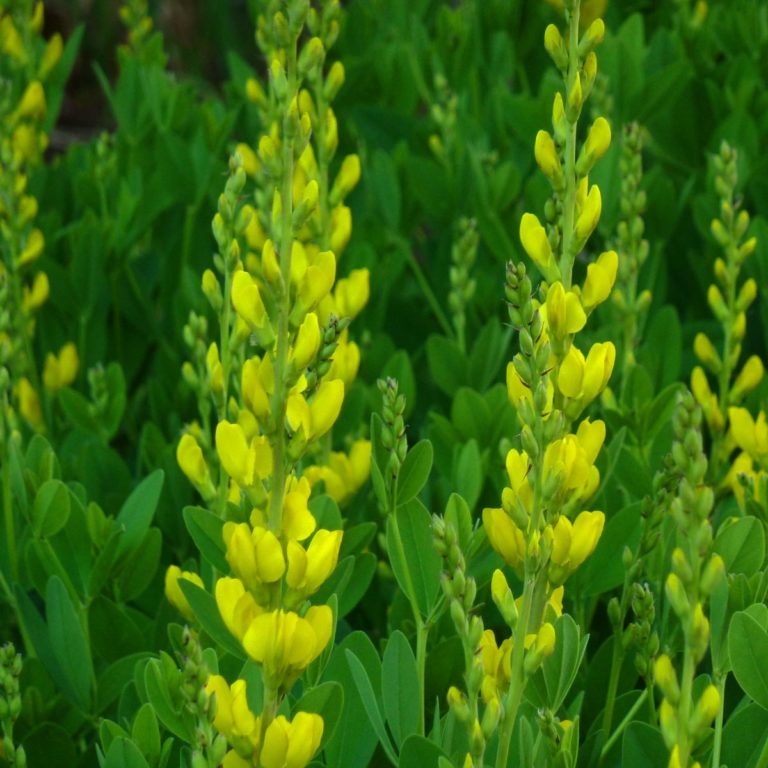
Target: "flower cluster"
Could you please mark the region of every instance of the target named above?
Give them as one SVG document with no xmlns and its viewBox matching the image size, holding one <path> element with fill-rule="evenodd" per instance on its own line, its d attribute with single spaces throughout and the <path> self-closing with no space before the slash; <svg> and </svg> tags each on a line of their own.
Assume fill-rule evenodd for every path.
<svg viewBox="0 0 768 768">
<path fill-rule="evenodd" d="M 232 574 L 217 579 L 213 589 L 222 620 L 250 658 L 260 666 L 265 689 L 263 712 L 252 714 L 244 701 L 245 682 L 212 678 L 209 684 L 219 703 L 215 724 L 233 747 L 225 765 L 304 766 L 318 748 L 323 728 L 321 717 L 299 713 L 290 721 L 275 712 L 297 679 L 330 643 L 335 620 L 331 606 L 308 603 L 337 566 L 343 531 L 320 528 L 309 506 L 314 486 L 322 482 L 327 494 L 342 504 L 367 480 L 370 463 L 370 441 L 356 440 L 348 453 L 331 451 L 330 434 L 359 365 L 360 350 L 349 337 L 348 324 L 367 304 L 369 288 L 368 270 L 355 270 L 337 282 L 337 259 L 349 240 L 352 214 L 343 202 L 361 176 L 358 156 L 346 157 L 331 184 L 328 173 L 338 143 L 336 119 L 329 104 L 343 83 L 343 67 L 337 62 L 324 72 L 325 53 L 338 36 L 339 3 L 293 2 L 286 9 L 279 3 L 259 20 L 257 39 L 271 67 L 268 93 L 254 80 L 247 83 L 247 95 L 259 108 L 265 129 L 256 152 L 246 144 L 238 144 L 212 226 L 218 249 L 214 267 L 203 274 L 203 290 L 219 320 L 220 340 L 208 342 L 206 318 L 192 316 L 184 334 L 194 359 L 185 365 L 184 376 L 196 391 L 203 425 L 191 425 L 178 443 L 177 456 L 181 468 L 213 510 L 225 520 L 222 530 L 225 557 Z M 186 612 L 181 580 L 196 582 L 196 575 L 169 569 L 166 591 L 171 601 Z M 255 181 L 254 204 L 241 201 L 249 179 Z"/>
<path fill-rule="evenodd" d="M 500 660 L 508 653 L 509 681 L 502 686 L 500 753 L 502 765 L 526 682 L 555 647 L 555 628 L 545 609 L 552 599 L 561 606 L 564 581 L 594 552 L 606 521 L 603 512 L 583 509 L 600 484 L 595 462 L 605 438 L 605 423 L 585 419 L 573 429 L 573 423 L 606 387 L 615 363 L 615 348 L 611 342 L 593 344 L 586 354 L 574 342 L 595 309 L 610 297 L 619 266 L 616 251 L 604 251 L 588 266 L 581 284 L 574 283 L 573 265 L 599 223 L 602 201 L 599 187 L 589 184 L 589 172 L 610 147 L 611 133 L 608 122 L 600 116 L 593 122 L 581 147 L 577 146 L 577 123 L 598 71 L 595 49 L 605 36 L 602 19 L 594 19 L 580 35 L 578 3 L 566 2 L 567 40 L 553 24 L 546 29 L 544 45 L 563 76 L 564 90 L 555 94 L 552 116 L 553 134 L 540 130 L 533 145 L 537 164 L 552 186 L 552 196 L 545 208 L 546 227 L 534 213 L 524 213 L 519 229 L 523 248 L 545 278 L 536 299 L 531 281 L 523 265 L 508 265 L 506 290 L 511 322 L 519 330 L 520 350 L 507 368 L 507 390 L 521 424 L 520 448 L 511 448 L 506 458 L 508 484 L 502 494 L 502 507 L 484 509 L 483 524 L 490 544 L 524 583 L 524 594 L 516 601 L 501 569 L 494 574 L 492 594 L 514 636 L 499 647 Z"/>
<path fill-rule="evenodd" d="M 38 431 L 44 427 L 44 416 L 40 398 L 40 380 L 31 349 L 36 314 L 49 298 L 50 286 L 47 274 L 35 268 L 44 250 L 45 240 L 43 233 L 35 224 L 39 204 L 28 188 L 29 174 L 40 161 L 49 141 L 43 127 L 48 109 L 44 84 L 61 57 L 63 46 L 61 35 L 55 34 L 47 43 L 41 36 L 44 18 L 43 2 L 18 4 L 13 8 L 0 12 L 0 46 L 3 53 L 0 74 L 5 85 L 0 102 L 0 259 L 0 356 L 0 367 L 7 367 L 12 393 L 3 393 L 3 400 L 13 403 L 27 423 Z M 69 344 L 57 355 L 48 355 L 42 383 L 50 394 L 74 381 L 79 363 L 74 345 Z M 14 411 L 8 409 L 2 418 L 8 418 L 11 426 L 15 425 Z"/>
</svg>

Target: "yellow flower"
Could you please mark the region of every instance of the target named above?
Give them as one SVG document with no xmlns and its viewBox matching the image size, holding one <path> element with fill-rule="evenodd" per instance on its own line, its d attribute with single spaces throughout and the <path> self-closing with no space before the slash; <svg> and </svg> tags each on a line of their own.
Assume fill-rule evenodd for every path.
<svg viewBox="0 0 768 768">
<path fill-rule="evenodd" d="M 358 440 L 353 445 L 349 453 L 337 452 L 331 452 L 327 466 L 310 466 L 304 472 L 304 476 L 312 486 L 321 481 L 325 484 L 325 492 L 341 506 L 356 493 L 368 479 L 370 473 L 371 453 L 371 443 L 367 440 Z"/>
<path fill-rule="evenodd" d="M 530 388 L 523 383 L 512 362 L 508 362 L 506 373 L 507 392 L 510 403 L 518 410 L 520 399 L 525 399 L 532 403 L 533 397 Z M 547 400 L 545 410 L 545 414 L 549 414 L 552 409 L 554 394 L 554 388 L 552 384 L 551 378 L 547 378 Z"/>
<path fill-rule="evenodd" d="M 273 688 L 288 687 L 313 660 L 318 657 L 330 640 L 333 626 L 333 616 L 330 606 L 311 606 L 304 617 L 289 611 L 278 610 L 262 614 L 253 620 L 243 639 L 243 647 L 253 660 L 263 665 L 265 681 Z"/>
<path fill-rule="evenodd" d="M 296 541 L 289 541 L 287 548 L 288 569 L 286 576 L 286 580 L 289 586 L 296 594 L 299 600 L 305 599 L 316 592 L 334 571 L 336 567 L 343 534 L 342 530 L 330 531 L 322 529 L 315 533 L 309 545 L 306 549 Z"/>
<path fill-rule="evenodd" d="M 489 541 L 494 550 L 503 558 L 505 562 L 519 572 L 523 565 L 525 554 L 525 540 L 522 532 L 507 513 L 501 508 L 484 508 L 483 513 L 483 524 Z"/>
<path fill-rule="evenodd" d="M 335 281 L 336 269 L 336 259 L 332 251 L 323 251 L 319 253 L 311 264 L 301 248 L 303 247 L 294 248 L 293 255 L 297 257 L 295 263 L 292 256 L 292 278 L 298 285 L 299 308 L 308 311 L 314 308 L 328 295 Z"/>
<path fill-rule="evenodd" d="M 23 95 L 15 114 L 18 119 L 27 119 L 42 120 L 45 116 L 47 108 L 44 90 L 42 85 L 39 81 L 35 80 L 28 85 Z"/>
<path fill-rule="evenodd" d="M 722 364 L 720 357 L 711 341 L 706 334 L 699 332 L 695 337 L 693 346 L 694 352 L 701 362 L 716 374 L 720 371 Z"/>
<path fill-rule="evenodd" d="M 79 359 L 76 346 L 71 342 L 64 345 L 57 356 L 50 352 L 46 357 L 43 375 L 44 386 L 51 392 L 55 392 L 62 388 L 70 385 L 76 377 L 79 367 Z"/>
<path fill-rule="evenodd" d="M 283 500 L 282 529 L 282 536 L 289 541 L 294 540 L 301 541 L 309 537 L 314 531 L 316 527 L 316 522 L 308 507 L 308 503 L 311 492 L 310 482 L 304 477 L 298 478 L 292 475 L 287 479 Z"/>
<path fill-rule="evenodd" d="M 615 346 L 610 342 L 593 344 L 585 360 L 583 353 L 573 344 L 561 365 L 557 377 L 558 387 L 563 395 L 575 402 L 575 407 L 568 409 L 577 415 L 603 391 L 610 378 L 615 360 Z"/>
<path fill-rule="evenodd" d="M 23 249 L 17 259 L 17 267 L 21 267 L 38 259 L 42 253 L 45 242 L 42 232 L 38 229 L 33 229 L 30 233 Z"/>
<path fill-rule="evenodd" d="M 554 268 L 554 259 L 552 249 L 545 230 L 536 215 L 529 213 L 524 213 L 521 219 L 520 228 L 520 240 L 527 254 L 542 271 L 544 276 L 548 278 Z"/>
<path fill-rule="evenodd" d="M 349 339 L 348 329 L 345 329 L 339 337 L 337 347 L 334 353 L 330 369 L 326 375 L 326 379 L 340 379 L 344 384 L 347 389 L 354 381 L 358 373 L 360 362 L 360 350 L 357 344 Z"/>
<path fill-rule="evenodd" d="M 738 375 L 731 389 L 731 398 L 736 402 L 758 386 L 762 379 L 764 374 L 764 367 L 761 359 L 757 356 L 753 354 L 745 363 L 741 371 Z"/>
<path fill-rule="evenodd" d="M 238 578 L 224 577 L 216 581 L 215 596 L 218 609 L 223 621 L 229 630 L 241 642 L 245 633 L 253 620 L 265 611 L 257 604 L 252 594 L 246 590 L 242 581 Z"/>
<path fill-rule="evenodd" d="M 45 272 L 38 272 L 34 278 L 31 288 L 24 287 L 22 306 L 25 312 L 30 313 L 36 310 L 46 302 L 49 296 L 50 290 L 49 280 Z"/>
<path fill-rule="evenodd" d="M 257 283 L 245 270 L 239 270 L 234 275 L 231 292 L 232 296 L 232 303 L 238 315 L 246 321 L 251 328 L 258 331 L 264 328 L 269 323 L 268 318 Z"/>
<path fill-rule="evenodd" d="M 340 380 L 322 381 L 310 404 L 302 394 L 295 393 L 288 397 L 286 418 L 291 429 L 296 433 L 302 434 L 304 439 L 309 440 L 317 439 L 329 431 L 338 417 L 344 399 L 344 383 Z"/>
<path fill-rule="evenodd" d="M 215 436 L 216 449 L 222 465 L 229 476 L 240 486 L 246 488 L 254 486 L 258 481 L 269 476 L 272 471 L 272 452 L 267 437 L 259 436 L 252 439 L 249 445 L 242 427 L 238 424 L 233 424 L 225 420 L 217 425 Z"/>
<path fill-rule="evenodd" d="M 359 156 L 354 153 L 345 157 L 343 161 L 339 172 L 334 182 L 330 196 L 333 205 L 338 204 L 352 191 L 359 181 L 361 173 L 361 166 Z"/>
<path fill-rule="evenodd" d="M 249 590 L 257 591 L 264 585 L 273 583 L 281 579 L 286 569 L 286 564 L 282 546 L 273 532 L 261 527 L 252 528 L 246 523 L 237 524 L 231 521 L 224 524 L 222 534 L 226 549 L 226 558 L 236 576 L 238 576 Z"/>
<path fill-rule="evenodd" d="M 577 238 L 580 244 L 585 243 L 596 227 L 600 219 L 602 202 L 600 190 L 597 185 L 593 185 L 585 199 L 577 218 L 574 229 Z"/>
<path fill-rule="evenodd" d="M 24 377 L 19 380 L 18 387 L 18 392 L 19 410 L 26 421 L 35 429 L 40 429 L 43 425 L 42 413 L 38 394 L 37 393 L 27 378 Z"/>
<path fill-rule="evenodd" d="M 63 52 L 63 40 L 60 34 L 57 32 L 49 39 L 39 66 L 39 77 L 44 80 L 47 76 L 54 68 L 59 61 Z"/>
<path fill-rule="evenodd" d="M 565 291 L 561 282 L 557 281 L 549 288 L 546 298 L 546 316 L 549 330 L 552 336 L 558 339 L 562 339 L 569 335 L 575 334 L 583 328 L 586 323 L 586 315 L 579 297 L 572 291 Z"/>
<path fill-rule="evenodd" d="M 615 282 L 618 268 L 618 257 L 616 251 L 608 251 L 602 253 L 596 262 L 589 265 L 587 269 L 587 276 L 582 290 L 581 297 L 584 309 L 588 312 L 608 298 Z"/>
<path fill-rule="evenodd" d="M 186 432 L 179 441 L 176 454 L 177 462 L 185 475 L 197 488 L 207 489 L 211 482 L 209 469 L 201 449 L 194 436 Z"/>
<path fill-rule="evenodd" d="M 183 571 L 176 565 L 170 565 L 166 572 L 165 579 L 165 595 L 169 602 L 189 621 L 194 621 L 194 614 L 179 584 L 180 579 L 186 580 L 201 588 L 204 586 L 202 580 L 199 575 L 193 572 Z"/>
<path fill-rule="evenodd" d="M 303 371 L 316 358 L 321 342 L 321 333 L 317 315 L 313 312 L 307 315 L 298 330 L 295 343 L 290 352 L 289 359 L 296 373 Z"/>
<path fill-rule="evenodd" d="M 747 453 L 756 461 L 764 465 L 768 462 L 768 426 L 766 419 L 765 412 L 759 411 L 756 422 L 745 408 L 730 407 L 728 411 L 731 433 L 737 446 Z"/>
<path fill-rule="evenodd" d="M 656 660 L 654 666 L 654 678 L 656 683 L 662 691 L 665 697 L 671 704 L 675 705 L 679 702 L 680 694 L 679 684 L 676 673 L 670 659 L 666 654 L 662 654 Z"/>
<path fill-rule="evenodd" d="M 611 138 L 611 130 L 608 121 L 603 117 L 598 117 L 591 126 L 584 144 L 582 152 L 577 167 L 578 172 L 583 175 L 589 172 L 596 162 L 600 160 L 605 154 L 610 146 Z"/>
<path fill-rule="evenodd" d="M 323 721 L 320 715 L 299 711 L 291 722 L 281 714 L 271 722 L 266 731 L 260 757 L 261 768 L 305 768 L 319 747 L 323 732 Z"/>
<path fill-rule="evenodd" d="M 224 389 L 224 379 L 223 368 L 220 360 L 218 346 L 214 341 L 209 346 L 206 356 L 206 367 L 212 392 L 217 395 L 222 396 Z"/>
<path fill-rule="evenodd" d="M 536 135 L 534 151 L 536 161 L 545 176 L 555 184 L 559 184 L 562 179 L 562 168 L 560 158 L 557 151 L 555 143 L 551 135 L 547 131 L 541 130 Z"/>
<path fill-rule="evenodd" d="M 357 269 L 350 272 L 348 276 L 339 280 L 336 285 L 334 292 L 334 300 L 337 316 L 355 318 L 368 302 L 370 294 L 370 275 L 368 269 Z"/>
<path fill-rule="evenodd" d="M 210 675 L 205 688 L 209 696 L 215 697 L 216 713 L 213 724 L 215 728 L 229 740 L 246 739 L 254 746 L 258 746 L 260 733 L 260 719 L 253 714 L 248 706 L 246 681 L 241 679 L 236 680 L 230 687 L 225 679 L 219 675 Z"/>
<path fill-rule="evenodd" d="M 717 396 L 712 393 L 704 370 L 697 365 L 693 370 L 691 376 L 691 390 L 694 397 L 701 407 L 708 424 L 713 431 L 722 431 L 725 425 L 719 405 Z"/>
<path fill-rule="evenodd" d="M 605 515 L 601 512 L 588 512 L 584 511 L 579 514 L 573 523 L 565 516 L 561 515 L 553 529 L 553 543 L 551 555 L 551 562 L 556 568 L 550 567 L 550 581 L 554 584 L 560 584 L 584 562 L 595 549 L 602 533 L 605 521 Z"/>
<path fill-rule="evenodd" d="M 339 257 L 346 247 L 351 237 L 352 225 L 352 220 L 351 211 L 347 206 L 339 205 L 332 210 L 330 226 L 331 230 L 330 241 L 331 250 Z"/>
<path fill-rule="evenodd" d="M 533 490 L 528 481 L 529 461 L 528 454 L 524 451 L 518 451 L 514 449 L 510 449 L 507 454 L 505 463 L 509 484 L 502 490 L 502 504 L 506 512 L 512 516 L 514 507 L 518 502 L 528 514 L 532 508 Z"/>
<path fill-rule="evenodd" d="M 240 143 L 236 147 L 236 152 L 239 153 L 242 161 L 242 166 L 248 176 L 255 178 L 260 168 L 260 163 L 258 157 L 252 148 L 248 144 Z"/>
<path fill-rule="evenodd" d="M 270 414 L 270 400 L 274 392 L 274 370 L 271 355 L 265 354 L 263 358 L 253 357 L 246 360 L 242 368 L 241 389 L 244 403 L 260 421 Z"/>
<path fill-rule="evenodd" d="M 23 43 L 10 15 L 4 15 L 0 21 L 0 50 L 20 62 L 24 62 L 27 58 Z"/>
</svg>

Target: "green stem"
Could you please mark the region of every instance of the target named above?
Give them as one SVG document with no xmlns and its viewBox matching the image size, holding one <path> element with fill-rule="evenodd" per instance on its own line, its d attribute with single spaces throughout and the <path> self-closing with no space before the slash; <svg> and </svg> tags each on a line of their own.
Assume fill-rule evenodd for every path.
<svg viewBox="0 0 768 768">
<path fill-rule="evenodd" d="M 679 760 L 681 765 L 687 766 L 691 747 L 688 730 L 688 725 L 690 717 L 690 706 L 692 702 L 692 696 L 695 671 L 695 664 L 690 646 L 690 642 L 686 639 L 682 677 L 680 703 L 678 711 L 677 743 L 679 751 Z"/>
<path fill-rule="evenodd" d="M 630 709 L 610 737 L 605 743 L 601 751 L 600 757 L 601 761 L 605 758 L 610 750 L 632 720 L 643 704 L 648 695 L 648 691 L 646 688 L 640 695 L 637 700 Z M 682 764 L 687 765 L 687 763 Z"/>
<path fill-rule="evenodd" d="M 613 653 L 603 721 L 603 733 L 608 734 L 611 728 L 620 673 L 624 655 L 621 639 L 621 634 L 618 633 L 614 635 Z"/>
<path fill-rule="evenodd" d="M 286 473 L 285 423 L 287 407 L 286 373 L 288 356 L 291 272 L 291 260 L 293 241 L 293 222 L 294 128 L 288 124 L 292 118 L 289 114 L 291 101 L 297 90 L 297 41 L 295 38 L 286 48 L 286 74 L 288 81 L 288 95 L 285 101 L 285 116 L 283 124 L 280 241 L 280 267 L 281 273 L 277 339 L 274 366 L 275 389 L 271 411 L 274 421 L 274 433 L 272 441 L 273 465 L 269 519 L 270 528 L 277 533 L 281 529 Z"/>
<path fill-rule="evenodd" d="M 531 616 L 534 593 L 536 585 L 536 576 L 526 578 L 522 602 L 523 611 L 519 617 L 515 630 L 512 652 L 510 686 L 504 706 L 504 715 L 499 732 L 499 743 L 495 766 L 499 768 L 507 768 L 513 731 L 526 682 L 524 666 L 525 648 L 525 640 Z"/>
<path fill-rule="evenodd" d="M 560 275 L 564 289 L 569 290 L 571 286 L 573 261 L 575 254 L 571 254 L 572 246 L 576 200 L 576 157 L 577 127 L 578 121 L 574 119 L 573 123 L 569 122 L 564 151 L 565 157 L 565 175 L 566 187 L 564 196 L 563 213 L 562 250 L 560 264 Z M 578 30 L 580 3 L 576 2 L 569 18 L 569 60 L 566 84 L 565 101 L 567 105 L 568 96 L 577 75 L 579 66 L 578 51 Z"/>
<path fill-rule="evenodd" d="M 712 756 L 712 768 L 720 768 L 720 762 L 722 742 L 722 736 L 724 720 L 725 687 L 728 674 L 727 672 L 720 676 L 716 676 L 716 684 L 719 695 L 720 704 L 716 719 L 714 733 Z"/>
<path fill-rule="evenodd" d="M 430 627 L 422 619 L 418 604 L 412 575 L 399 529 L 393 503 L 389 518 L 389 524 L 393 533 L 398 556 L 403 567 L 406 593 L 413 614 L 416 631 L 417 652 L 416 656 L 419 687 L 419 734 L 424 736 L 425 728 L 425 679 L 426 645 Z"/>
<path fill-rule="evenodd" d="M 445 336 L 450 338 L 454 336 L 454 331 L 447 317 L 443 311 L 420 265 L 408 244 L 402 242 L 410 266 L 419 285 L 429 305 Z"/>
</svg>

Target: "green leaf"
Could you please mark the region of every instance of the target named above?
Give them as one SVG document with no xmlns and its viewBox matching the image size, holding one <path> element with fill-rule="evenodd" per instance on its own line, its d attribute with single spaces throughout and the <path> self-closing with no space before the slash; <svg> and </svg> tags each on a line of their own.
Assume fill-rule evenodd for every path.
<svg viewBox="0 0 768 768">
<path fill-rule="evenodd" d="M 315 713 L 322 717 L 324 725 L 322 739 L 319 749 L 322 749 L 335 733 L 342 716 L 344 705 L 344 688 L 336 681 L 327 681 L 314 687 L 304 694 L 294 707 L 292 711 L 297 712 L 301 711 Z"/>
<path fill-rule="evenodd" d="M 196 546 L 212 567 L 222 573 L 229 573 L 229 567 L 225 557 L 225 547 L 222 534 L 223 520 L 204 508 L 193 506 L 186 506 L 183 511 L 183 518 L 188 531 Z"/>
<path fill-rule="evenodd" d="M 721 761 L 723 765 L 727 765 L 736 768 L 756 768 L 758 759 L 768 740 L 768 711 L 754 703 L 750 703 L 731 714 L 728 718 L 723 729 Z"/>
<path fill-rule="evenodd" d="M 134 720 L 131 734 L 133 740 L 143 755 L 154 765 L 160 757 L 161 743 L 159 725 L 152 705 L 147 702 L 141 706 Z"/>
<path fill-rule="evenodd" d="M 133 491 L 123 505 L 115 521 L 116 525 L 124 531 L 118 547 L 118 556 L 121 557 L 134 550 L 141 544 L 153 518 L 160 496 L 163 485 L 164 477 L 163 471 L 158 469 L 142 481 Z"/>
<path fill-rule="evenodd" d="M 126 685 L 132 682 L 134 671 L 138 662 L 148 658 L 149 653 L 143 652 L 123 657 L 117 660 L 102 672 L 98 680 L 96 710 L 96 714 L 100 713 L 112 704 L 121 694 Z"/>
<path fill-rule="evenodd" d="M 446 524 L 451 525 L 458 533 L 460 547 L 463 552 L 467 552 L 473 533 L 473 526 L 471 512 L 467 503 L 462 496 L 457 493 L 452 493 L 449 498 L 446 506 L 445 517 Z"/>
<path fill-rule="evenodd" d="M 395 751 L 385 727 L 380 709 L 365 667 L 361 661 L 351 650 L 347 650 L 346 655 L 358 693 L 361 699 L 369 720 L 387 756 L 394 765 L 398 763 Z"/>
<path fill-rule="evenodd" d="M 758 621 L 745 611 L 739 611 L 732 617 L 728 632 L 728 645 L 730 660 L 736 680 L 744 691 L 760 706 L 768 710 L 768 632 Z"/>
<path fill-rule="evenodd" d="M 339 595 L 339 602 L 338 613 L 339 617 L 344 617 L 354 608 L 355 608 L 366 593 L 374 577 L 378 564 L 378 560 L 375 554 L 371 552 L 363 552 L 355 557 L 353 566 L 348 581 Z"/>
<path fill-rule="evenodd" d="M 391 566 L 401 589 L 405 595 L 414 598 L 422 616 L 426 616 L 435 604 L 438 592 L 442 562 L 433 545 L 430 515 L 425 506 L 416 498 L 406 504 L 398 507 L 395 513 L 395 521 L 390 517 L 387 524 L 387 543 Z"/>
<path fill-rule="evenodd" d="M 151 583 L 157 571 L 160 562 L 162 547 L 162 534 L 158 528 L 150 528 L 146 533 L 141 545 L 131 554 L 121 569 L 118 577 L 114 583 L 124 601 L 134 600 L 141 596 Z"/>
<path fill-rule="evenodd" d="M 165 678 L 162 660 L 152 659 L 146 666 L 144 673 L 144 683 L 149 702 L 154 708 L 156 714 L 165 727 L 183 741 L 189 741 L 192 735 L 180 707 L 174 704 Z M 170 666 L 176 666 L 169 658 Z M 161 654 L 167 658 L 167 654 Z"/>
<path fill-rule="evenodd" d="M 50 645 L 66 684 L 65 691 L 69 698 L 85 713 L 90 712 L 94 685 L 94 676 L 92 662 L 87 641 L 78 617 L 78 613 L 62 580 L 57 576 L 53 576 L 49 579 L 46 594 L 46 615 Z"/>
<path fill-rule="evenodd" d="M 245 654 L 241 645 L 231 634 L 221 617 L 214 597 L 205 590 L 186 579 L 179 579 L 179 585 L 202 628 L 222 649 L 238 659 L 245 659 Z"/>
<path fill-rule="evenodd" d="M 429 478 L 433 461 L 433 448 L 431 442 L 425 439 L 418 442 L 409 450 L 403 463 L 397 481 L 397 501 L 398 505 L 406 503 L 417 496 Z"/>
<path fill-rule="evenodd" d="M 741 518 L 734 518 L 726 520 L 719 528 L 712 548 L 723 558 L 727 573 L 742 573 L 750 575 L 756 572 L 762 567 L 765 557 L 765 530 L 763 524 L 755 517 L 748 516 Z"/>
<path fill-rule="evenodd" d="M 587 638 L 582 639 L 578 624 L 567 614 L 563 614 L 555 624 L 556 639 L 555 650 L 544 662 L 540 670 L 531 678 L 525 694 L 536 707 L 545 707 L 553 711 L 559 711 L 575 679 L 586 649 Z"/>
<path fill-rule="evenodd" d="M 65 526 L 69 517 L 71 507 L 69 490 L 60 480 L 50 479 L 43 483 L 38 490 L 32 508 L 32 516 L 33 530 L 36 537 L 49 538 L 53 536 Z"/>
<path fill-rule="evenodd" d="M 453 487 L 466 501 L 470 508 L 474 507 L 480 495 L 485 478 L 482 465 L 482 461 L 478 444 L 475 439 L 469 439 L 458 451 L 455 455 L 453 474 Z"/>
<path fill-rule="evenodd" d="M 447 757 L 437 744 L 422 736 L 417 734 L 413 734 L 405 740 L 402 746 L 402 750 L 400 755 L 399 768 L 435 768 L 439 763 L 441 759 L 447 759 Z"/>
<path fill-rule="evenodd" d="M 415 657 L 408 641 L 401 631 L 395 630 L 389 638 L 383 655 L 382 672 L 382 691 L 384 712 L 397 746 L 401 747 L 406 738 L 418 730 L 420 711 L 420 702 L 417 667 Z"/>
<path fill-rule="evenodd" d="M 630 723 L 625 730 L 622 741 L 622 768 L 647 768 L 651 766 L 662 766 L 667 764 L 669 757 L 669 753 L 662 736 L 659 730 L 643 722 L 636 721 Z"/>
<path fill-rule="evenodd" d="M 469 385 L 474 389 L 483 392 L 497 380 L 498 372 L 505 358 L 507 344 L 502 333 L 498 321 L 494 318 L 485 325 L 472 343 L 472 348 L 469 355 Z"/>
<path fill-rule="evenodd" d="M 107 752 L 102 768 L 150 768 L 149 764 L 142 754 L 139 748 L 131 741 L 124 737 L 117 737 L 111 744 Z"/>
<path fill-rule="evenodd" d="M 366 175 L 367 183 L 370 187 L 376 200 L 376 208 L 381 213 L 385 223 L 393 230 L 397 230 L 400 224 L 401 196 L 399 183 L 394 163 L 390 155 L 378 148 L 373 155 L 370 169 Z"/>
<path fill-rule="evenodd" d="M 481 442 L 485 440 L 492 426 L 492 421 L 490 409 L 485 399 L 475 391 L 463 386 L 456 394 L 451 409 L 451 420 L 456 428 L 465 440 L 473 438 Z"/>
<path fill-rule="evenodd" d="M 426 341 L 426 350 L 427 362 L 432 379 L 437 387 L 445 394 L 451 396 L 462 386 L 467 383 L 467 361 L 455 341 L 444 336 L 432 335 Z"/>
</svg>

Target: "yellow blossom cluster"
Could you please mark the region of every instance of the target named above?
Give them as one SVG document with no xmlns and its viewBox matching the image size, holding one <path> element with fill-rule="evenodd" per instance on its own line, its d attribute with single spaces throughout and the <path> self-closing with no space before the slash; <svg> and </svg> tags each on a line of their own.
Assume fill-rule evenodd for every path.
<svg viewBox="0 0 768 768">
<path fill-rule="evenodd" d="M 43 429 L 43 412 L 40 400 L 40 384 L 37 369 L 29 354 L 30 341 L 34 334 L 36 314 L 49 298 L 50 285 L 47 273 L 34 269 L 46 246 L 43 232 L 35 226 L 39 204 L 28 188 L 29 174 L 40 161 L 49 141 L 43 127 L 48 110 L 44 84 L 61 57 L 63 46 L 61 35 L 55 34 L 46 42 L 41 35 L 44 18 L 44 4 L 38 1 L 35 5 L 23 4 L 0 12 L 0 48 L 2 55 L 0 74 L 8 90 L 9 98 L 3 98 L 4 113 L 0 117 L 0 225 L 3 257 L 0 263 L 0 303 L 6 309 L 0 327 L 0 366 L 8 368 L 16 406 L 24 419 L 35 430 Z M 80 366 L 75 345 L 65 344 L 58 356 L 50 353 L 46 360 L 42 383 L 50 394 L 72 383 Z"/>
</svg>

